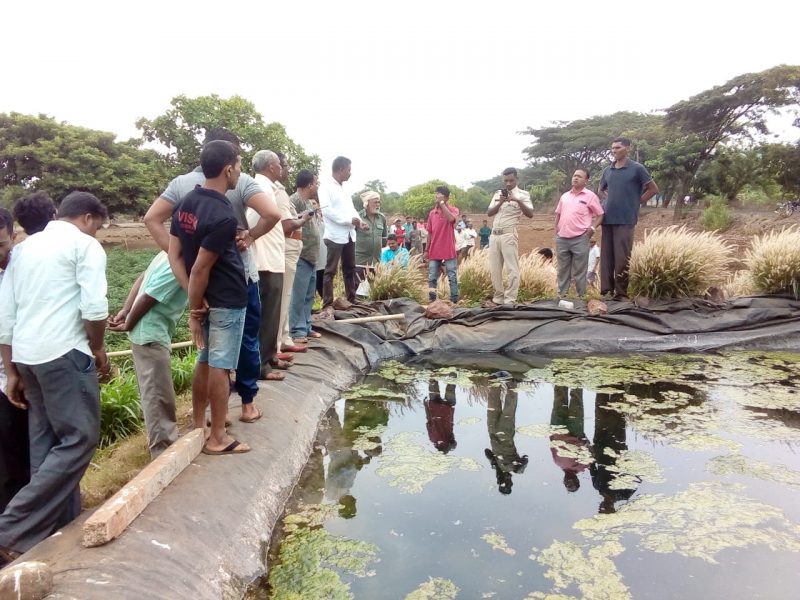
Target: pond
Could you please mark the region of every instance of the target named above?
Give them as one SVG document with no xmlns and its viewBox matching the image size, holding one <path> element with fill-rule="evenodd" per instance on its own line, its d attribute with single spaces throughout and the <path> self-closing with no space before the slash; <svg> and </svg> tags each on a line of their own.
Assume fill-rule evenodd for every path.
<svg viewBox="0 0 800 600">
<path fill-rule="evenodd" d="M 800 378 L 797 353 L 748 353 L 698 356 L 648 355 L 540 360 L 533 366 L 513 361 L 469 368 L 455 367 L 456 357 L 438 357 L 414 364 L 386 363 L 338 400 L 323 420 L 311 458 L 274 534 L 270 555 L 269 584 L 254 594 L 256 598 L 450 599 L 455 598 L 540 599 L 797 598 L 800 585 Z"/>
</svg>

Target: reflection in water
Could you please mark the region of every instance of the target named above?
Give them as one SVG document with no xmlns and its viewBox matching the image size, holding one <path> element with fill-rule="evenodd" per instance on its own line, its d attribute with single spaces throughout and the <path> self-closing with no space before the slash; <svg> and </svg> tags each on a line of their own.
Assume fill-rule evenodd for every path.
<svg viewBox="0 0 800 600">
<path fill-rule="evenodd" d="M 352 518 L 357 514 L 356 499 L 350 493 L 357 474 L 374 457 L 378 456 L 382 451 L 382 442 L 379 436 L 369 436 L 369 440 L 374 443 L 372 447 L 364 450 L 364 456 L 352 448 L 354 443 L 360 435 L 360 428 L 370 429 L 388 424 L 389 414 L 388 408 L 384 403 L 365 400 L 346 400 L 344 410 L 344 426 L 340 425 L 339 417 L 334 408 L 330 409 L 327 414 L 328 427 L 320 431 L 320 443 L 326 448 L 329 458 L 328 471 L 324 486 L 326 500 L 339 503 L 342 507 L 339 514 L 345 518 Z"/>
<path fill-rule="evenodd" d="M 550 423 L 554 427 L 566 428 L 566 433 L 555 433 L 550 436 L 552 457 L 555 464 L 565 472 L 563 482 L 567 492 L 576 492 L 580 486 L 578 474 L 586 469 L 591 461 L 581 457 L 586 455 L 585 449 L 590 445 L 584 431 L 584 419 L 583 390 L 579 388 L 568 389 L 564 386 L 554 386 L 554 399 Z"/>
<path fill-rule="evenodd" d="M 630 498 L 636 489 L 612 489 L 608 486 L 616 474 L 608 469 L 615 464 L 621 452 L 627 450 L 626 435 L 626 422 L 624 414 L 605 408 L 609 404 L 622 401 L 623 395 L 617 394 L 597 393 L 595 400 L 595 431 L 593 440 L 594 462 L 590 466 L 590 471 L 594 488 L 600 493 L 602 500 L 599 507 L 600 514 L 608 514 L 616 512 L 615 503 Z M 614 451 L 609 454 L 606 449 Z"/>
<path fill-rule="evenodd" d="M 514 380 L 491 386 L 488 391 L 487 408 L 487 425 L 491 449 L 485 449 L 485 454 L 495 471 L 498 485 L 498 491 L 503 494 L 510 494 L 513 486 L 512 473 L 522 474 L 528 462 L 528 455 L 520 456 L 515 445 L 514 438 L 516 431 L 515 419 L 518 399 Z"/>
<path fill-rule="evenodd" d="M 439 382 L 431 378 L 428 385 L 428 397 L 424 404 L 426 416 L 426 426 L 429 438 L 436 449 L 445 454 L 456 448 L 457 444 L 454 433 L 454 415 L 456 400 L 454 382 L 446 385 L 444 399 L 440 393 Z"/>
</svg>

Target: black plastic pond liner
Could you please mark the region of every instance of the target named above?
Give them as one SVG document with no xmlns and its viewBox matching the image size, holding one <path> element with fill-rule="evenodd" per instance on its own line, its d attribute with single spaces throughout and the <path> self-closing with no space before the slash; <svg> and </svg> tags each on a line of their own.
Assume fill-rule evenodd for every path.
<svg viewBox="0 0 800 600">
<path fill-rule="evenodd" d="M 371 366 L 382 360 L 432 352 L 482 352 L 556 355 L 573 354 L 609 354 L 635 352 L 697 352 L 728 349 L 779 350 L 800 350 L 800 301 L 784 296 L 756 296 L 738 298 L 722 304 L 696 299 L 653 302 L 645 309 L 626 302 L 608 302 L 608 315 L 589 316 L 584 302 L 576 301 L 574 309 L 561 309 L 553 300 L 488 309 L 455 309 L 452 320 L 432 320 L 424 317 L 424 309 L 414 301 L 406 298 L 355 305 L 348 311 L 336 311 L 336 318 L 341 319 L 381 314 L 405 314 L 405 322 L 390 321 L 356 325 L 331 321 L 316 321 L 315 327 L 346 338 L 362 347 Z"/>
</svg>

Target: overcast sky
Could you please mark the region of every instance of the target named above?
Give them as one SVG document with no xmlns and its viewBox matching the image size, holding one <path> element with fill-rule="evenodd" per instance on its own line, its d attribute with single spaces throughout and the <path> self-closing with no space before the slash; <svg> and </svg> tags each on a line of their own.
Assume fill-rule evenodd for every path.
<svg viewBox="0 0 800 600">
<path fill-rule="evenodd" d="M 722 3 L 680 0 L 614 3 L 589 2 L 409 0 L 402 2 L 267 0 L 226 2 L 161 0 L 127 3 L 75 1 L 5 2 L 1 46 L 5 60 L 0 112 L 44 113 L 73 124 L 115 132 L 121 140 L 138 134 L 133 122 L 140 116 L 153 117 L 165 112 L 175 95 L 241 95 L 254 103 L 267 122 L 280 121 L 294 140 L 323 159 L 322 173 L 329 173 L 331 160 L 340 153 L 353 159 L 353 188 L 375 178 L 385 181 L 390 191 L 400 191 L 436 177 L 461 186 L 496 175 L 505 167 L 524 165 L 522 150 L 531 140 L 516 133 L 523 128 L 628 110 L 644 112 L 661 109 L 740 74 L 783 64 L 800 64 L 798 3 L 773 0 Z"/>
</svg>

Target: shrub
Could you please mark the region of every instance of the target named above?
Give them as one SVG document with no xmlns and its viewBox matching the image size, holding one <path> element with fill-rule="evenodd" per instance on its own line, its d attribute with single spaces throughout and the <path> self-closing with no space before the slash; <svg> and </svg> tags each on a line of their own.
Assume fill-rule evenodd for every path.
<svg viewBox="0 0 800 600">
<path fill-rule="evenodd" d="M 731 298 L 741 296 L 749 296 L 755 294 L 757 291 L 751 272 L 747 270 L 741 270 L 730 276 L 723 287 L 723 291 L 726 298 Z"/>
<path fill-rule="evenodd" d="M 718 231 L 726 229 L 730 226 L 733 220 L 733 216 L 725 199 L 715 196 L 709 196 L 708 199 L 710 199 L 700 218 L 701 225 L 707 230 Z"/>
<path fill-rule="evenodd" d="M 459 298 L 469 303 L 479 303 L 492 297 L 493 291 L 489 261 L 489 249 L 475 249 L 471 255 L 462 262 L 457 271 L 459 292 Z M 444 298 L 449 298 L 449 282 L 445 276 L 444 281 Z"/>
<path fill-rule="evenodd" d="M 557 292 L 556 285 L 556 276 L 550 264 L 546 263 L 543 257 L 534 250 L 528 254 L 521 257 L 519 262 L 520 274 L 520 284 L 518 296 L 518 302 L 529 302 L 542 299 L 555 297 Z"/>
<path fill-rule="evenodd" d="M 411 255 L 408 264 L 405 268 L 398 263 L 377 264 L 373 272 L 369 274 L 368 278 L 370 286 L 369 300 L 385 300 L 393 298 L 407 297 L 421 303 L 426 296 L 426 277 L 421 269 L 422 261 L 418 255 Z"/>
<path fill-rule="evenodd" d="M 720 285 L 724 282 L 725 272 L 730 261 L 731 248 L 725 244 L 719 236 L 712 232 L 689 232 L 684 226 L 680 227 L 673 226 L 650 233 L 643 242 L 637 243 L 633 249 L 630 261 L 630 293 L 635 296 L 645 296 L 655 299 L 700 296 L 712 285 Z"/>
<path fill-rule="evenodd" d="M 756 288 L 763 293 L 791 293 L 796 298 L 800 297 L 800 230 L 794 226 L 779 232 L 772 232 L 756 238 L 746 256 L 746 263 L 751 273 Z"/>
</svg>

